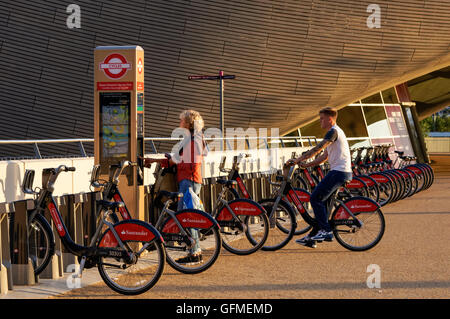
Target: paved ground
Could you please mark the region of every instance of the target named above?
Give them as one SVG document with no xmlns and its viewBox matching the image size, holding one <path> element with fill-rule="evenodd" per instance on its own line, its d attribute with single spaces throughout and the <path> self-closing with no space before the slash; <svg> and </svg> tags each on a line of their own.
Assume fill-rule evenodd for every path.
<svg viewBox="0 0 450 319">
<path fill-rule="evenodd" d="M 242 298 L 378 298 L 450 298 L 450 292 L 450 177 L 450 156 L 435 156 L 433 165 L 437 178 L 433 186 L 429 189 L 402 201 L 383 207 L 386 220 L 386 232 L 381 242 L 374 249 L 364 252 L 352 252 L 345 249 L 335 242 L 320 244 L 317 249 L 304 248 L 292 242 L 283 249 L 275 252 L 260 252 L 247 256 L 236 256 L 224 252 L 209 271 L 195 275 L 180 274 L 167 265 L 160 281 L 149 292 L 132 298 L 203 298 L 208 299 L 221 298 L 225 299 Z M 64 291 L 65 279 L 50 283 L 41 283 L 27 291 L 10 292 L 5 298 L 43 298 Z M 113 292 L 102 283 L 69 291 L 54 298 L 125 298 Z M 368 273 L 368 265 L 377 265 L 381 275 L 381 288 L 367 288 L 367 278 L 373 274 L 373 269 Z M 91 270 L 89 282 L 93 282 L 100 277 Z"/>
</svg>

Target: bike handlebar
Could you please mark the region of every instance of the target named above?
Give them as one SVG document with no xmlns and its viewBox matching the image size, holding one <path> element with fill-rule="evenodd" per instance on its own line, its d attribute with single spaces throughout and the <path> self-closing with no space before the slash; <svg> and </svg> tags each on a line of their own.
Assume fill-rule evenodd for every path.
<svg viewBox="0 0 450 319">
<path fill-rule="evenodd" d="M 116 169 L 114 173 L 110 175 L 110 181 L 116 184 L 118 184 L 118 179 L 119 177 L 122 173 L 124 169 L 130 166 L 131 167 L 138 166 L 138 163 L 125 160 L 123 161 L 122 161 L 118 164 L 111 165 L 110 168 L 110 169 L 114 168 Z"/>
<path fill-rule="evenodd" d="M 122 173 L 125 168 L 130 167 L 138 166 L 138 162 L 133 162 L 126 160 L 124 160 L 117 164 L 113 164 L 109 166 L 110 171 L 110 175 L 109 182 L 116 184 L 118 184 L 118 179 L 119 177 Z M 106 186 L 106 184 L 105 183 L 101 183 L 97 180 L 91 180 L 91 185 L 98 188 Z M 114 172 L 112 173 L 113 168 Z"/>
<path fill-rule="evenodd" d="M 61 172 L 67 172 L 72 171 L 70 172 L 76 171 L 76 168 L 74 167 L 69 167 L 65 165 L 61 165 L 54 169 L 50 169 L 51 174 L 52 174 L 49 178 L 46 186 L 43 187 L 52 192 L 53 192 L 54 188 L 54 183 L 55 183 L 57 178 Z"/>
</svg>

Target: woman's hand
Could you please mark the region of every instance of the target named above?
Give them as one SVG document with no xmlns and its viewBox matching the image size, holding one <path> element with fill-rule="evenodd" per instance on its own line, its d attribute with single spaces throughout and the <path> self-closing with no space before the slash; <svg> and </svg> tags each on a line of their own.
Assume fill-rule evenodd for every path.
<svg viewBox="0 0 450 319">
<path fill-rule="evenodd" d="M 147 168 L 151 166 L 151 164 L 155 162 L 159 162 L 160 160 L 161 159 L 147 158 L 143 158 L 143 161 L 144 167 L 148 167 Z"/>
<path fill-rule="evenodd" d="M 284 164 L 287 166 L 291 166 L 296 165 L 296 159 L 290 159 Z"/>
</svg>

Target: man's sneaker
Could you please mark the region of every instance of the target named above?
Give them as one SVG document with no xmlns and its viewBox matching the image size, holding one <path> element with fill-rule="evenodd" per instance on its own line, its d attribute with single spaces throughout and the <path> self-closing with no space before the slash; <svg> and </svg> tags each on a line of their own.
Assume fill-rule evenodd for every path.
<svg viewBox="0 0 450 319">
<path fill-rule="evenodd" d="M 315 240 L 320 242 L 325 241 L 333 241 L 333 232 L 327 232 L 323 230 L 320 230 L 317 234 L 311 237 L 311 240 Z"/>
<path fill-rule="evenodd" d="M 199 263 L 203 261 L 202 254 L 197 254 L 199 255 L 189 255 L 175 260 L 176 263 L 181 264 L 192 264 Z"/>
<path fill-rule="evenodd" d="M 309 234 L 299 239 L 295 240 L 295 242 L 304 246 L 312 248 L 316 248 L 316 242 L 310 238 Z"/>
</svg>

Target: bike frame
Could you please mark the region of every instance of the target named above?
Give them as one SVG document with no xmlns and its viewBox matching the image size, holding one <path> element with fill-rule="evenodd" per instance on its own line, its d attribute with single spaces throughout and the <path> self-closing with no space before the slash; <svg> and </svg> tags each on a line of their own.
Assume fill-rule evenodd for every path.
<svg viewBox="0 0 450 319">
<path fill-rule="evenodd" d="M 270 216 L 273 216 L 279 203 L 282 199 L 284 197 L 288 198 L 293 203 L 305 222 L 314 227 L 317 227 L 317 221 L 309 215 L 297 193 L 292 186 L 291 182 L 291 178 L 293 169 L 291 168 L 288 176 L 284 178 L 281 184 L 273 207 Z M 361 227 L 362 225 L 360 221 L 357 218 L 351 211 L 344 202 L 337 197 L 338 190 L 336 190 L 334 194 L 330 196 L 329 200 L 327 204 L 328 210 L 328 214 L 330 217 L 331 213 L 330 208 L 335 206 L 336 203 L 342 206 L 350 216 L 354 218 L 356 222 L 356 227 Z"/>
<path fill-rule="evenodd" d="M 35 214 L 41 214 L 48 209 L 59 236 L 65 248 L 71 253 L 76 256 L 82 257 L 79 274 L 81 276 L 87 258 L 98 257 L 108 257 L 121 258 L 130 263 L 132 256 L 127 252 L 126 245 L 122 240 L 115 228 L 119 224 L 112 224 L 105 219 L 114 211 L 107 210 L 100 204 L 96 231 L 92 238 L 89 246 L 85 246 L 79 245 L 73 241 L 65 224 L 53 196 L 53 185 L 60 172 L 65 170 L 63 165 L 55 169 L 48 169 L 45 171 L 51 175 L 47 183 L 47 187 L 43 187 L 37 195 L 36 203 L 36 207 L 29 215 L 30 220 L 34 219 Z M 96 245 L 100 238 L 104 225 L 109 229 L 103 233 L 111 232 L 115 240 L 122 250 L 115 249 L 114 247 L 101 247 L 102 242 Z M 137 253 L 138 255 L 146 249 L 154 238 L 158 238 L 156 234 L 151 230 L 146 228 L 146 236 L 150 235 L 149 237 L 141 238 L 135 238 L 137 241 L 146 242 Z M 122 223 L 122 228 L 127 228 L 128 224 L 137 224 L 141 229 L 146 227 L 141 221 L 129 220 L 126 224 Z"/>
<path fill-rule="evenodd" d="M 42 213 L 46 208 L 50 211 L 51 218 L 56 227 L 59 236 L 65 248 L 71 253 L 76 256 L 82 257 L 78 276 L 81 276 L 87 258 L 98 257 L 107 257 L 122 258 L 127 261 L 132 257 L 127 252 L 125 245 L 116 231 L 113 224 L 109 223 L 106 219 L 108 212 L 101 217 L 94 235 L 89 246 L 84 246 L 76 244 L 71 237 L 63 220 L 57 205 L 53 197 L 51 192 L 44 190 L 38 195 L 38 207 L 31 213 L 30 218 L 33 219 L 35 213 Z M 102 232 L 103 226 L 106 225 L 113 235 L 116 241 L 123 250 L 118 250 L 113 248 L 101 247 L 95 246 Z M 148 247 L 149 243 L 146 243 L 137 254 L 141 253 Z"/>
<path fill-rule="evenodd" d="M 214 221 L 202 211 L 191 209 L 180 210 L 176 212 L 168 208 L 173 201 L 170 199 L 165 202 L 164 207 L 154 227 L 159 230 L 164 240 L 168 241 L 175 240 L 173 236 L 178 236 L 176 239 L 180 239 L 179 235 L 165 233 L 162 228 L 167 216 L 174 222 L 181 232 L 182 236 L 187 236 L 191 240 L 192 236 L 187 229 L 197 227 L 183 226 L 180 222 L 177 217 L 178 214 L 187 213 L 200 214 L 211 222 L 206 224 L 212 227 L 215 225 Z M 103 193 L 105 199 L 117 202 L 124 202 L 118 187 L 118 177 L 125 168 L 127 166 L 122 163 L 121 165 L 117 166 L 115 172 L 110 176 L 110 180 L 104 185 L 104 189 Z M 123 220 L 131 220 L 131 215 L 126 205 L 124 205 L 118 209 Z M 113 211 L 112 215 L 117 219 L 116 215 Z M 101 186 L 98 184 L 94 186 Z"/>
</svg>

